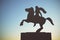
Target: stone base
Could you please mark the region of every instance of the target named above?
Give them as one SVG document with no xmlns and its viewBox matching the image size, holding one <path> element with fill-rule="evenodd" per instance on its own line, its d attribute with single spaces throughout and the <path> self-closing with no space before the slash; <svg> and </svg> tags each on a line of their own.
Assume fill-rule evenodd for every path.
<svg viewBox="0 0 60 40">
<path fill-rule="evenodd" d="M 47 33 L 43 32 L 37 33 L 32 32 L 28 33 L 21 33 L 21 40 L 51 40 L 51 33 Z"/>
</svg>

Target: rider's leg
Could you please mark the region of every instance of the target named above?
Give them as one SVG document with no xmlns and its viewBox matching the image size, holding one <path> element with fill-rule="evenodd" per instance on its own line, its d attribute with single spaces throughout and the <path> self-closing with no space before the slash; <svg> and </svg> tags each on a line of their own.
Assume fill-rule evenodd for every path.
<svg viewBox="0 0 60 40">
<path fill-rule="evenodd" d="M 42 18 L 42 14 L 40 12 L 40 14 Z"/>
</svg>

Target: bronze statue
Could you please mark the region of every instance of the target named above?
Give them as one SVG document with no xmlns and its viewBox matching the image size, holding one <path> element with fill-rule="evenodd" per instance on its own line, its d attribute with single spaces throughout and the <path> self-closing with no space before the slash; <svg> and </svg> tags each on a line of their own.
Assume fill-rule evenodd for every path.
<svg viewBox="0 0 60 40">
<path fill-rule="evenodd" d="M 41 31 L 43 28 L 43 24 L 45 24 L 46 20 L 50 20 L 48 21 L 53 25 L 54 25 L 52 19 L 48 17 L 49 18 L 45 18 L 41 15 L 41 17 L 39 16 L 39 12 L 41 14 L 40 11 L 38 10 L 41 10 L 45 13 L 47 12 L 42 8 L 38 8 L 37 10 L 37 5 L 36 7 L 36 12 L 35 10 L 36 14 L 34 17 L 34 11 L 33 7 L 29 8 L 26 8 L 25 11 L 28 12 L 27 19 L 22 20 L 22 23 L 21 21 L 20 26 L 22 26 L 24 21 L 28 23 L 30 22 L 34 23 L 34 27 L 37 23 L 40 25 L 40 28 L 36 31 L 37 33 Z"/>
</svg>

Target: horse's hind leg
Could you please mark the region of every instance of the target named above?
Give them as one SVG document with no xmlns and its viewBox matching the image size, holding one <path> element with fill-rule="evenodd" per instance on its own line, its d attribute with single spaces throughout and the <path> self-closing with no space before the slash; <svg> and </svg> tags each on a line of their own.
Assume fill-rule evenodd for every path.
<svg viewBox="0 0 60 40">
<path fill-rule="evenodd" d="M 33 27 L 37 24 L 35 22 Z"/>
<path fill-rule="evenodd" d="M 38 33 L 44 28 L 42 27 L 44 26 L 40 25 L 41 29 L 40 27 L 36 32 Z"/>
</svg>

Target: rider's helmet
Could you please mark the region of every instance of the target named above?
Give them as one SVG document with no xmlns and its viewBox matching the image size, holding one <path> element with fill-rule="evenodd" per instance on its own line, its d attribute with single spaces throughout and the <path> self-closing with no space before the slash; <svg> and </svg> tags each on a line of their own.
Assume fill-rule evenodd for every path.
<svg viewBox="0 0 60 40">
<path fill-rule="evenodd" d="M 38 8 L 38 6 L 35 6 L 35 8 Z"/>
</svg>

